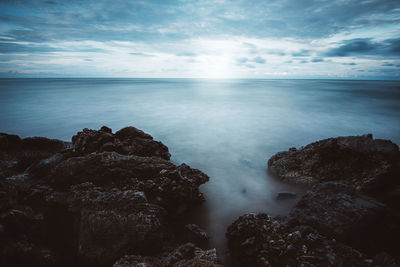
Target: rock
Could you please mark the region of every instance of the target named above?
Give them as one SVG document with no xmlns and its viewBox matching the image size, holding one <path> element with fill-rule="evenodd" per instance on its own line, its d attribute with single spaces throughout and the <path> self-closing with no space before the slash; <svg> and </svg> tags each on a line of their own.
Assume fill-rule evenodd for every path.
<svg viewBox="0 0 400 267">
<path fill-rule="evenodd" d="M 278 200 L 291 199 L 295 198 L 297 195 L 296 193 L 292 192 L 279 192 L 276 197 Z"/>
<path fill-rule="evenodd" d="M 110 128 L 103 126 L 99 131 L 95 130 L 90 130 L 86 128 L 72 137 L 72 141 L 76 155 L 85 155 L 94 152 L 113 151 L 125 155 L 131 155 L 151 157 L 156 156 L 168 160 L 170 159 L 170 155 L 166 146 L 160 142 L 156 141 L 149 135 L 133 127 L 127 127 L 120 130 L 114 135 Z"/>
<path fill-rule="evenodd" d="M 0 152 L 0 266 L 78 266 L 109 266 L 124 255 L 134 255 L 142 259 L 150 255 L 160 255 L 151 259 L 164 261 L 165 253 L 170 253 L 170 262 L 182 264 L 173 266 L 213 266 L 208 257 L 216 256 L 215 250 L 204 251 L 190 246 L 184 246 L 172 253 L 172 249 L 180 246 L 178 235 L 185 231 L 183 223 L 179 223 L 187 211 L 203 202 L 204 198 L 198 188 L 210 178 L 200 171 L 183 164 L 177 166 L 170 162 L 168 150 L 161 142 L 154 141 L 152 137 L 133 127 L 126 128 L 114 135 L 110 128 L 104 126 L 98 131 L 85 129 L 74 136 L 72 146 L 60 141 L 41 138 L 18 139 L 7 135 L 1 135 L 7 149 Z"/>
<path fill-rule="evenodd" d="M 208 236 L 206 232 L 197 225 L 195 224 L 186 224 L 185 227 L 187 239 L 192 242 L 200 246 L 203 246 L 207 244 L 208 240 Z"/>
<path fill-rule="evenodd" d="M 159 176 L 160 170 L 172 169 L 176 166 L 169 161 L 156 157 L 141 157 L 133 155 L 124 155 L 114 152 L 104 152 L 96 153 L 97 152 L 86 155 L 77 157 L 69 157 L 52 168 L 46 179 L 48 183 L 59 189 L 66 189 L 71 185 L 87 182 L 92 182 L 99 185 L 108 184 L 130 178 L 139 178 L 144 180 Z"/>
<path fill-rule="evenodd" d="M 21 140 L 21 145 L 24 150 L 34 150 L 50 152 L 55 153 L 60 152 L 68 146 L 69 145 L 65 142 L 55 139 L 50 139 L 43 137 L 29 137 Z"/>
<path fill-rule="evenodd" d="M 191 243 L 187 243 L 182 245 L 171 252 L 164 256 L 152 257 L 146 257 L 135 255 L 127 255 L 115 262 L 114 267 L 128 267 L 135 266 L 158 267 L 223 267 L 218 262 L 216 251 L 215 249 L 206 250 L 202 250 L 196 247 Z"/>
<path fill-rule="evenodd" d="M 151 140 L 153 139 L 152 136 L 151 136 L 136 128 L 131 126 L 127 127 L 126 127 L 116 132 L 116 134 L 115 134 L 117 138 L 123 141 L 126 140 L 131 140 L 137 138 L 149 139 Z"/>
<path fill-rule="evenodd" d="M 287 182 L 310 185 L 323 181 L 340 181 L 359 189 L 368 195 L 375 197 L 387 204 L 395 206 L 399 206 L 400 200 L 400 181 L 398 178 L 400 175 L 400 153 L 397 145 L 388 140 L 374 139 L 371 134 L 362 136 L 351 136 L 325 139 L 308 145 L 300 149 L 290 149 L 289 151 L 277 153 L 268 160 L 268 169 L 275 175 Z"/>
<path fill-rule="evenodd" d="M 289 215 L 289 220 L 292 225 L 305 225 L 310 226 L 329 237 L 337 239 L 358 249 L 366 253 L 373 254 L 383 251 L 388 251 L 395 252 L 400 235 L 400 230 L 398 226 L 400 223 L 400 217 L 390 212 L 383 204 L 363 195 L 350 186 L 337 182 L 325 182 L 316 185 L 304 195 Z"/>
<path fill-rule="evenodd" d="M 240 217 L 228 228 L 226 235 L 228 239 L 228 245 L 233 257 L 243 266 L 351 266 L 365 266 L 362 262 L 366 259 L 363 254 L 349 247 L 322 235 L 310 227 L 301 226 L 295 227 L 291 227 L 264 214 L 248 214 Z"/>
<path fill-rule="evenodd" d="M 11 135 L 3 133 L 0 133 L 0 150 L 7 150 L 19 148 L 21 144 L 21 139 L 19 136 L 15 135 Z"/>
<path fill-rule="evenodd" d="M 134 251 L 140 253 L 153 253 L 159 251 L 163 244 L 165 232 L 164 217 L 166 213 L 160 206 L 148 203 L 144 193 L 139 191 L 129 190 L 105 190 L 89 183 L 72 187 L 74 208 L 75 210 L 78 205 L 80 211 L 79 228 L 77 232 L 78 250 L 78 256 L 84 262 L 86 261 L 93 264 L 106 265 L 112 264 L 116 260 L 118 256 Z"/>
</svg>

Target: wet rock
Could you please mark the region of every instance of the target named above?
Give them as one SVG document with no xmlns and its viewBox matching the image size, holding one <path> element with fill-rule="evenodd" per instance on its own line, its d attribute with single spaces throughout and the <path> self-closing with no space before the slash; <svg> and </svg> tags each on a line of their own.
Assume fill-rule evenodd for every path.
<svg viewBox="0 0 400 267">
<path fill-rule="evenodd" d="M 271 172 L 282 179 L 287 182 L 311 185 L 323 181 L 340 181 L 359 189 L 365 193 L 393 206 L 398 206 L 400 202 L 400 181 L 398 178 L 400 175 L 400 153 L 397 145 L 388 140 L 374 139 L 371 134 L 361 136 L 354 136 L 331 138 L 312 143 L 300 149 L 290 149 L 289 151 L 277 153 L 268 160 L 268 167 Z"/>
<path fill-rule="evenodd" d="M 235 259 L 243 266 L 346 266 L 366 266 L 363 262 L 366 258 L 362 253 L 334 240 L 320 234 L 310 227 L 303 226 L 291 227 L 264 214 L 248 214 L 240 217 L 228 228 L 226 235 L 228 239 L 228 245 L 231 252 Z"/>
<path fill-rule="evenodd" d="M 400 238 L 400 230 L 398 226 L 400 223 L 399 216 L 390 212 L 384 205 L 369 197 L 364 196 L 355 189 L 350 186 L 337 182 L 325 182 L 316 185 L 304 195 L 296 206 L 291 212 L 289 216 L 290 223 L 294 225 L 307 225 L 312 227 L 325 235 L 339 240 L 369 254 L 374 254 L 384 250 L 394 252 L 397 248 L 397 243 Z"/>
<path fill-rule="evenodd" d="M 135 266 L 158 267 L 223 267 L 219 263 L 217 257 L 215 249 L 206 250 L 202 250 L 191 243 L 187 243 L 183 245 L 170 252 L 165 255 L 154 257 L 146 257 L 135 255 L 127 255 L 115 262 L 114 267 L 128 267 Z"/>
</svg>

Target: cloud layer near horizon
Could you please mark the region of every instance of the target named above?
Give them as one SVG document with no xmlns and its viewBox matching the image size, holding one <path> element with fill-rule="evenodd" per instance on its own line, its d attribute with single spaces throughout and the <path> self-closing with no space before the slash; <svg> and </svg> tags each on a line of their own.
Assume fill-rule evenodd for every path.
<svg viewBox="0 0 400 267">
<path fill-rule="evenodd" d="M 396 0 L 365 0 L 361 1 L 347 0 L 329 1 L 325 0 L 239 1 L 212 0 L 198 1 L 179 0 L 175 1 L 162 0 L 158 1 L 24 1 L 1 1 L 0 6 L 0 71 L 2 77 L 28 76 L 37 77 L 71 76 L 80 77 L 182 77 L 253 78 L 365 78 L 400 79 L 400 2 Z"/>
</svg>

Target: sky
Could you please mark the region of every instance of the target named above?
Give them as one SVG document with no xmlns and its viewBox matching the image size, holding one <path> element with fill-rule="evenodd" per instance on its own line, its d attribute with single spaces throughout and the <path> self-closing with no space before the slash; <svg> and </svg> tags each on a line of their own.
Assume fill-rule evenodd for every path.
<svg viewBox="0 0 400 267">
<path fill-rule="evenodd" d="M 64 1 L 48 0 L 44 1 L 0 0 L 0 77 L 105 77 L 152 78 L 333 78 L 356 79 L 400 79 L 400 0 L 238 0 L 234 1 L 220 0 L 157 0 L 139 1 L 106 0 Z"/>
</svg>

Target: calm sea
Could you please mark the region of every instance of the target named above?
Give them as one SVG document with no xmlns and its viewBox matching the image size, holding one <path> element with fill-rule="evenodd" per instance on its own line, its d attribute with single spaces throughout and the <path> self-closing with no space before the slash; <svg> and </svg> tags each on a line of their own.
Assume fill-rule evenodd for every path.
<svg viewBox="0 0 400 267">
<path fill-rule="evenodd" d="M 186 163 L 207 173 L 211 178 L 210 182 L 201 187 L 208 201 L 191 218 L 205 228 L 213 238 L 210 242 L 224 253 L 224 235 L 226 227 L 238 216 L 247 212 L 266 212 L 274 215 L 287 213 L 296 200 L 279 201 L 275 198 L 278 191 L 294 191 L 301 194 L 301 189 L 283 184 L 269 176 L 266 170 L 268 158 L 277 152 L 293 147 L 298 147 L 323 138 L 371 133 L 377 138 L 391 139 L 399 145 L 400 141 L 400 81 L 292 80 L 209 80 L 175 79 L 0 79 L 0 131 L 23 136 L 42 136 L 67 140 L 78 131 L 85 127 L 96 129 L 106 124 L 115 131 L 127 125 L 132 125 L 149 133 L 169 147 L 174 163 Z"/>
</svg>

